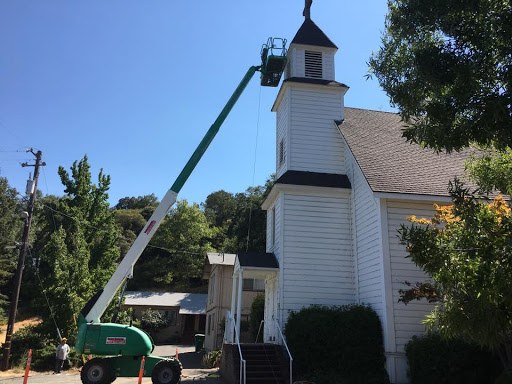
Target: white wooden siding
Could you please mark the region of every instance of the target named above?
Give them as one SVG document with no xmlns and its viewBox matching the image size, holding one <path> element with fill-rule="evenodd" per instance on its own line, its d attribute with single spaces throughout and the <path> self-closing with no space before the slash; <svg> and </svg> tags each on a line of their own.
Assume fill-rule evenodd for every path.
<svg viewBox="0 0 512 384">
<path fill-rule="evenodd" d="M 343 95 L 339 92 L 297 89 L 290 89 L 290 131 L 288 147 L 288 169 L 312 172 L 332 173 L 345 174 L 345 147 L 333 121 L 343 119 Z"/>
<path fill-rule="evenodd" d="M 289 72 L 286 73 L 291 77 L 305 77 L 305 50 L 303 49 L 291 48 L 288 54 L 288 58 Z"/>
<path fill-rule="evenodd" d="M 293 77 L 305 77 L 305 54 L 306 48 L 291 47 L 288 54 L 288 67 L 286 73 L 286 78 Z M 306 49 L 311 51 L 322 52 L 322 57 L 323 73 L 322 78 L 328 80 L 335 80 L 335 67 L 334 63 L 335 59 L 335 52 L 331 50 L 327 51 L 318 47 L 311 46 Z"/>
<path fill-rule="evenodd" d="M 282 213 L 284 218 L 283 241 L 284 248 L 281 266 L 282 291 L 281 306 L 284 323 L 290 310 L 299 310 L 303 307 L 313 304 L 338 305 L 353 303 L 355 299 L 352 252 L 351 247 L 352 236 L 351 232 L 350 203 L 350 196 L 342 197 L 312 196 L 288 193 L 284 193 Z"/>
<path fill-rule="evenodd" d="M 327 80 L 335 80 L 335 73 L 334 58 L 335 54 L 333 53 L 327 52 L 323 52 L 323 78 Z"/>
<path fill-rule="evenodd" d="M 276 177 L 279 178 L 282 174 L 286 172 L 287 168 L 287 164 L 289 160 L 289 139 L 288 135 L 290 118 L 290 94 L 288 91 L 283 97 L 276 118 L 277 119 L 276 124 L 277 125 L 276 130 Z M 283 138 L 286 156 L 284 164 L 280 165 L 279 162 L 279 155 L 277 151 L 279 150 L 279 144 Z"/>
<path fill-rule="evenodd" d="M 406 258 L 407 254 L 404 245 L 400 244 L 397 231 L 400 227 L 400 224 L 411 224 L 406 220 L 406 216 L 415 215 L 418 217 L 432 217 L 435 212 L 433 206 L 433 202 L 423 202 L 399 201 L 387 200 L 388 232 L 389 249 L 391 268 L 392 292 L 393 307 L 396 347 L 398 352 L 403 352 L 405 344 L 415 335 L 424 334 L 425 328 L 422 322 L 427 314 L 433 309 L 433 304 L 429 304 L 426 300 L 414 301 L 406 305 L 398 302 L 399 296 L 398 290 L 407 288 L 402 282 L 407 281 L 412 283 L 429 280 L 428 276 L 416 266 L 410 259 Z"/>
<path fill-rule="evenodd" d="M 377 313 L 382 322 L 384 322 L 384 305 L 382 273 L 382 250 L 380 241 L 379 230 L 380 222 L 377 202 L 373 196 L 373 193 L 351 153 L 347 150 L 347 165 L 352 187 L 352 207 L 354 218 L 354 222 L 355 234 L 354 238 L 355 246 L 355 254 L 357 258 L 357 273 L 358 301 L 361 303 L 369 304 Z"/>
<path fill-rule="evenodd" d="M 280 253 L 282 239 L 281 230 L 282 219 L 281 206 L 279 196 L 274 202 L 272 206 L 268 209 L 267 213 L 266 246 L 266 251 L 270 253 L 274 253 L 280 265 L 281 251 Z M 275 218 L 276 222 L 273 227 L 272 221 L 272 216 L 271 212 L 275 207 Z M 272 231 L 274 227 L 275 231 L 275 241 L 273 246 L 271 242 L 272 236 Z"/>
</svg>

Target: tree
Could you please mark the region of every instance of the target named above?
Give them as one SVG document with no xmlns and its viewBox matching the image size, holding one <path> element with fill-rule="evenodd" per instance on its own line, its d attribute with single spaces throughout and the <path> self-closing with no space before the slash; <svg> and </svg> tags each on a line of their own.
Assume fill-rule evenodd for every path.
<svg viewBox="0 0 512 384">
<path fill-rule="evenodd" d="M 125 197 L 119 200 L 113 209 L 115 216 L 116 223 L 120 226 L 121 235 L 119 238 L 119 244 L 121 255 L 125 255 L 155 210 L 158 204 L 158 198 L 153 194 L 136 197 Z"/>
<path fill-rule="evenodd" d="M 206 201 L 202 204 L 206 217 L 210 223 L 219 228 L 227 228 L 234 219 L 236 208 L 236 202 L 232 193 L 227 192 L 221 189 L 220 191 L 214 192 L 207 196 Z"/>
<path fill-rule="evenodd" d="M 205 214 L 211 226 L 219 229 L 219 233 L 215 239 L 214 244 L 217 250 L 234 253 L 249 251 L 258 252 L 265 252 L 266 226 L 266 213 L 261 209 L 261 205 L 268 195 L 275 181 L 275 176 L 273 173 L 266 181 L 265 185 L 248 188 L 245 193 L 238 193 L 234 195 L 224 191 L 218 191 L 210 194 L 202 205 Z"/>
<path fill-rule="evenodd" d="M 70 174 L 61 166 L 58 171 L 66 193 L 64 197 L 47 201 L 55 206 L 51 220 L 41 226 L 51 235 L 43 235 L 45 240 L 41 243 L 39 272 L 59 327 L 68 335 L 72 335 L 76 329 L 74 319 L 93 294 L 102 289 L 115 270 L 119 259 L 118 238 L 119 234 L 113 212 L 109 210 L 108 195 L 110 176 L 104 175 L 100 169 L 97 184 L 92 183 L 90 169 L 87 156 L 80 160 L 73 163 Z M 44 316 L 43 321 L 52 322 L 49 316 Z"/>
<path fill-rule="evenodd" d="M 189 290 L 195 285 L 202 285 L 202 271 L 205 255 L 212 250 L 210 240 L 215 236 L 215 230 L 209 226 L 205 216 L 196 203 L 189 205 L 185 199 L 177 202 L 175 206 L 171 209 L 155 234 L 150 244 L 143 253 L 139 261 L 134 267 L 134 277 L 130 283 L 130 289 L 157 288 L 167 288 Z"/>
<path fill-rule="evenodd" d="M 8 296 L 10 292 L 10 282 L 16 268 L 17 256 L 19 250 L 16 250 L 15 243 L 19 236 L 22 225 L 17 214 L 17 207 L 19 203 L 17 190 L 10 187 L 6 178 L 0 178 L 0 321 L 7 315 L 5 311 L 8 306 Z"/>
<path fill-rule="evenodd" d="M 153 194 L 149 194 L 151 195 L 147 195 L 136 197 L 125 197 L 119 200 L 118 203 L 114 207 L 115 210 L 138 210 L 144 218 L 146 220 L 148 220 L 158 205 L 158 198 Z"/>
<path fill-rule="evenodd" d="M 481 158 L 472 157 L 466 166 L 468 172 L 470 176 L 480 188 L 481 193 L 488 194 L 496 190 L 498 190 L 512 197 L 512 150 L 509 148 L 502 151 L 495 151 L 486 154 Z"/>
<path fill-rule="evenodd" d="M 406 124 L 403 135 L 408 140 L 439 151 L 457 151 L 475 144 L 491 151 L 481 159 L 473 158 L 467 166 L 468 173 L 478 184 L 481 192 L 487 193 L 496 188 L 510 194 L 512 161 L 510 149 L 512 142 L 511 86 L 512 42 L 509 37 L 512 30 L 512 8 L 510 1 L 482 0 L 459 1 L 449 0 L 441 2 L 413 0 L 388 0 L 389 12 L 380 50 L 370 60 L 370 70 L 377 78 Z M 510 238 L 509 209 L 507 203 L 499 199 L 488 205 L 455 180 L 450 190 L 454 204 L 452 208 L 438 207 L 437 215 L 432 220 L 411 218 L 412 227 L 401 227 L 401 235 L 413 261 L 433 278 L 432 283 L 418 283 L 402 294 L 403 301 L 424 297 L 437 302 L 436 310 L 427 319 L 428 324 L 435 325 L 446 336 L 457 335 L 499 351 L 505 367 L 512 368 L 512 328 L 510 322 L 509 286 L 502 274 L 509 273 Z"/>
<path fill-rule="evenodd" d="M 120 226 L 121 235 L 119 238 L 119 246 L 121 255 L 125 255 L 128 251 L 143 228 L 147 221 L 142 214 L 140 209 L 124 209 L 122 210 L 115 210 L 114 213 L 116 223 Z"/>
<path fill-rule="evenodd" d="M 416 0 L 388 0 L 389 11 L 380 50 L 374 54 L 369 63 L 371 72 L 375 75 L 406 123 L 404 135 L 408 140 L 439 150 L 459 150 L 474 142 L 483 145 L 493 145 L 500 149 L 512 146 L 512 116 L 511 112 L 512 60 L 510 53 L 512 49 L 512 6 L 510 1 L 484 0 L 459 1 L 449 0 L 439 2 Z"/>
<path fill-rule="evenodd" d="M 436 206 L 436 215 L 431 219 L 410 217 L 411 227 L 403 225 L 400 230 L 401 240 L 406 246 L 412 261 L 430 275 L 433 279 L 432 286 L 438 301 L 434 311 L 427 317 L 426 322 L 430 329 L 435 329 L 448 337 L 459 337 L 498 352 L 504 367 L 512 370 L 512 278 L 512 218 L 512 211 L 504 199 L 499 196 L 489 203 L 474 195 L 457 180 L 449 186 L 454 205 L 450 206 Z M 418 297 L 422 297 L 421 291 Z"/>
</svg>

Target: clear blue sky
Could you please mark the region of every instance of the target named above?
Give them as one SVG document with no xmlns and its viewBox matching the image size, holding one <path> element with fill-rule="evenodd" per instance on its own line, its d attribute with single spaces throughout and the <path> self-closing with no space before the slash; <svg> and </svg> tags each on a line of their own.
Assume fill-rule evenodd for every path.
<svg viewBox="0 0 512 384">
<path fill-rule="evenodd" d="M 12 186 L 23 192 L 30 169 L 20 167 L 20 162 L 34 158 L 21 151 L 30 147 L 43 151 L 43 159 L 47 164 L 41 175 L 39 187 L 46 194 L 62 195 L 64 191 L 56 171 L 60 164 L 68 169 L 74 161 L 88 155 L 94 178 L 101 167 L 112 177 L 110 200 L 113 205 L 123 196 L 138 196 L 152 193 L 162 198 L 236 87 L 250 65 L 259 65 L 260 46 L 271 36 L 292 39 L 303 22 L 304 0 L 226 0 L 222 1 L 202 0 L 175 1 L 171 0 L 96 0 L 80 1 L 58 0 L 2 0 L 0 7 L 0 176 L 7 177 Z M 260 88 L 256 75 L 178 197 L 200 203 L 212 192 L 222 189 L 232 192 L 241 192 L 251 185 L 261 185 L 275 169 L 275 115 L 270 110 L 279 88 Z M 311 11 L 312 19 L 339 48 L 336 58 L 336 79 L 350 86 L 344 102 L 347 106 L 391 111 L 387 97 L 380 89 L 376 80 L 365 81 L 368 57 L 379 47 L 387 6 L 384 0 L 341 1 L 337 0 L 314 0 Z"/>
</svg>

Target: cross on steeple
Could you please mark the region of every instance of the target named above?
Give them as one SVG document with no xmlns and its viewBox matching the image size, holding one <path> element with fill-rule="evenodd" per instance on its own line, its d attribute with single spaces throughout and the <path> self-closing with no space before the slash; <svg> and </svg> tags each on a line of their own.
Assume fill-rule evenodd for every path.
<svg viewBox="0 0 512 384">
<path fill-rule="evenodd" d="M 305 7 L 303 13 L 303 17 L 304 15 L 306 19 L 311 19 L 311 15 L 310 10 L 313 0 L 305 0 Z"/>
</svg>

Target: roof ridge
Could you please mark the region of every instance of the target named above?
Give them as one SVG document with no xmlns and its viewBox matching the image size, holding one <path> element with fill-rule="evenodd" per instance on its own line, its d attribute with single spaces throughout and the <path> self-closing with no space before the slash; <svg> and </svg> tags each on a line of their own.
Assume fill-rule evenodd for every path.
<svg viewBox="0 0 512 384">
<path fill-rule="evenodd" d="M 368 111 L 372 112 L 385 113 L 396 115 L 399 115 L 399 112 L 386 111 L 382 111 L 373 109 L 363 108 L 355 107 L 351 107 L 345 106 L 345 108 L 356 110 Z"/>
</svg>

